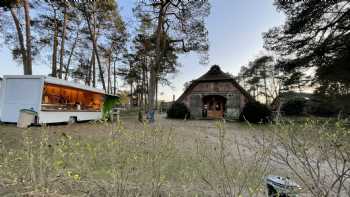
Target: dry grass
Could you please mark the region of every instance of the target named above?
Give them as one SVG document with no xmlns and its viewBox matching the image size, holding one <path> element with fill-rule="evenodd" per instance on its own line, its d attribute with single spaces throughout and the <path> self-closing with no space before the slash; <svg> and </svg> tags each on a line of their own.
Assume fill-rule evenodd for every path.
<svg viewBox="0 0 350 197">
<path fill-rule="evenodd" d="M 288 176 L 300 180 L 298 174 L 280 162 L 275 162 L 276 143 L 272 143 L 278 131 L 286 129 L 277 125 L 257 126 L 235 123 L 226 123 L 215 121 L 188 121 L 163 119 L 152 125 L 139 124 L 134 117 L 122 118 L 122 123 L 118 125 L 100 122 L 69 125 L 58 125 L 46 127 L 33 127 L 26 130 L 16 128 L 12 125 L 0 125 L 1 152 L 0 159 L 0 196 L 20 196 L 24 195 L 41 196 L 57 196 L 61 195 L 78 196 L 247 196 L 264 196 L 264 177 L 268 174 L 276 174 Z M 307 196 L 311 191 L 305 190 Z M 308 129 L 300 127 L 303 131 Z"/>
</svg>

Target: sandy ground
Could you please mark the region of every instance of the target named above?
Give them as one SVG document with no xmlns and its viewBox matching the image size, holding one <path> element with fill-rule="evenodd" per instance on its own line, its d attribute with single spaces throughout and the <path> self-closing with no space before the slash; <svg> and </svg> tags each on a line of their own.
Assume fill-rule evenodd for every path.
<svg viewBox="0 0 350 197">
<path fill-rule="evenodd" d="M 256 139 L 260 139 L 264 137 L 265 126 L 254 127 L 254 128 L 242 123 L 236 122 L 226 122 L 224 123 L 217 120 L 179 120 L 167 119 L 162 115 L 158 115 L 156 122 L 146 126 L 169 129 L 175 134 L 177 146 L 181 150 L 193 148 L 196 140 L 201 140 L 206 143 L 214 144 L 219 142 L 219 131 L 218 127 L 222 125 L 225 131 L 225 143 L 233 149 L 236 149 L 237 143 L 248 156 L 255 151 Z M 46 131 L 51 135 L 62 135 L 63 132 L 73 136 L 96 139 L 109 137 L 111 135 L 111 131 L 116 128 L 116 124 L 97 122 L 83 122 L 69 125 L 67 124 L 59 124 L 44 126 L 35 126 L 28 128 L 35 135 L 40 135 L 44 129 Z M 0 139 L 6 139 L 6 141 L 2 140 L 2 143 L 6 146 L 11 146 L 20 140 L 17 139 L 23 137 L 23 133 L 26 129 L 17 128 L 15 124 L 0 124 Z M 126 131 L 133 131 L 137 132 L 142 131 L 145 125 L 139 122 L 135 116 L 129 116 L 125 117 L 121 117 L 122 124 Z"/>
<path fill-rule="evenodd" d="M 239 147 L 242 155 L 247 159 L 251 159 L 256 151 L 259 151 L 260 148 L 257 142 L 269 137 L 271 133 L 269 125 L 258 125 L 250 126 L 244 123 L 236 122 L 222 122 L 215 120 L 177 120 L 167 119 L 162 115 L 158 115 L 155 123 L 146 125 L 148 127 L 154 127 L 169 130 L 174 133 L 177 148 L 181 151 L 192 151 L 198 140 L 200 140 L 206 144 L 210 144 L 217 145 L 219 141 L 219 131 L 218 127 L 223 126 L 225 133 L 225 144 L 227 145 L 228 151 L 234 157 L 238 157 L 237 147 Z M 96 140 L 103 140 L 111 136 L 111 131 L 116 128 L 116 124 L 97 122 L 88 122 L 72 124 L 73 125 L 62 124 L 32 127 L 28 128 L 34 136 L 39 135 L 44 131 L 48 131 L 49 135 L 54 138 L 64 133 L 81 138 L 90 138 Z M 18 140 L 23 137 L 23 133 L 27 130 L 18 128 L 13 124 L 0 124 L 0 144 L 10 147 L 12 146 L 16 147 L 22 140 Z M 122 124 L 126 131 L 141 132 L 145 125 L 139 122 L 135 115 L 121 117 Z M 290 177 L 295 180 L 288 168 L 279 164 L 271 162 L 267 173 L 270 174 Z"/>
<path fill-rule="evenodd" d="M 159 127 L 165 129 L 173 129 L 176 134 L 179 134 L 185 138 L 205 137 L 216 142 L 218 134 L 218 129 L 216 125 L 220 121 L 210 120 L 173 120 L 167 119 L 162 116 L 157 118 L 156 122 L 148 126 Z M 34 132 L 39 132 L 44 129 L 48 130 L 52 134 L 59 134 L 63 132 L 78 136 L 93 137 L 105 137 L 109 135 L 113 126 L 109 124 L 98 122 L 82 122 L 70 125 L 66 124 L 56 124 L 45 126 L 33 126 L 28 129 Z M 225 122 L 225 129 L 228 136 L 229 137 L 235 136 L 241 139 L 254 136 L 259 133 L 253 131 L 245 125 L 240 123 L 233 123 Z M 10 135 L 15 137 L 25 131 L 25 129 L 17 128 L 15 124 L 0 124 L 0 139 L 5 135 Z M 136 117 L 129 116 L 127 117 L 121 117 L 122 124 L 126 130 L 138 130 L 144 127 L 143 123 L 138 122 Z"/>
<path fill-rule="evenodd" d="M 217 144 L 219 141 L 219 131 L 220 121 L 214 120 L 172 120 L 168 119 L 159 114 L 154 123 L 147 126 L 166 129 L 170 129 L 175 133 L 176 139 L 176 146 L 183 151 L 193 149 L 197 140 L 201 140 L 207 144 Z M 256 150 L 256 139 L 265 137 L 266 126 L 261 126 L 252 128 L 245 124 L 236 122 L 225 122 L 225 124 L 221 123 L 225 131 L 225 142 L 230 149 L 231 147 L 231 152 L 234 157 L 237 156 L 237 144 L 240 148 L 240 150 L 244 156 L 248 158 L 253 155 Z M 112 129 L 117 127 L 109 123 L 95 122 L 85 122 L 70 125 L 64 124 L 51 125 L 39 127 L 30 127 L 29 130 L 38 135 L 44 130 L 48 131 L 50 135 L 62 135 L 63 132 L 73 136 L 96 139 L 110 137 Z M 19 138 L 23 137 L 22 133 L 25 132 L 25 129 L 21 129 L 12 124 L 0 124 L 0 139 L 5 146 L 11 146 L 17 143 Z M 133 116 L 121 118 L 123 126 L 127 130 L 136 131 L 141 131 L 145 125 L 137 121 L 137 117 Z M 274 164 L 273 171 L 267 172 L 273 174 L 286 175 L 287 171 L 282 167 Z M 7 139 L 5 141 L 1 139 Z"/>
<path fill-rule="evenodd" d="M 179 120 L 167 119 L 162 115 L 157 115 L 156 122 L 146 126 L 168 129 L 175 133 L 177 147 L 181 150 L 185 150 L 193 148 L 196 140 L 201 140 L 207 144 L 217 144 L 219 141 L 219 123 L 225 130 L 225 142 L 229 148 L 232 148 L 232 152 L 234 155 L 238 144 L 246 156 L 249 156 L 254 153 L 256 146 L 256 140 L 265 137 L 266 126 L 251 127 L 243 123 L 235 122 L 226 122 L 224 123 L 217 120 Z M 45 129 L 51 135 L 60 135 L 63 133 L 79 137 L 90 138 L 96 139 L 110 137 L 113 127 L 115 130 L 116 126 L 109 123 L 95 122 L 85 122 L 68 125 L 66 124 L 60 124 L 44 126 L 30 127 L 29 130 L 38 135 Z M 15 124 L 0 124 L 0 139 L 7 139 L 3 143 L 6 145 L 10 146 L 20 138 L 24 136 L 22 134 L 26 129 L 17 128 Z M 122 124 L 125 129 L 126 130 L 138 132 L 142 130 L 145 125 L 139 122 L 136 116 L 127 116 L 125 117 L 121 117 Z"/>
</svg>

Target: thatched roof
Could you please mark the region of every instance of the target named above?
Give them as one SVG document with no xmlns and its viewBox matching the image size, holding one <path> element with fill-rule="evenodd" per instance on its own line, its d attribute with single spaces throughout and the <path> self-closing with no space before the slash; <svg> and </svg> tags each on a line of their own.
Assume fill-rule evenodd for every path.
<svg viewBox="0 0 350 197">
<path fill-rule="evenodd" d="M 250 100 L 254 100 L 254 98 L 238 84 L 235 80 L 230 74 L 224 73 L 218 65 L 213 65 L 208 72 L 203 75 L 200 77 L 192 81 L 188 88 L 184 91 L 184 93 L 176 100 L 181 102 L 187 94 L 191 92 L 194 87 L 199 83 L 204 82 L 216 82 L 225 81 L 232 82 L 233 85 L 246 97 Z"/>
<path fill-rule="evenodd" d="M 213 65 L 208 72 L 203 75 L 194 81 L 219 81 L 232 80 L 233 78 L 232 76 L 226 73 L 224 73 L 218 65 Z"/>
</svg>

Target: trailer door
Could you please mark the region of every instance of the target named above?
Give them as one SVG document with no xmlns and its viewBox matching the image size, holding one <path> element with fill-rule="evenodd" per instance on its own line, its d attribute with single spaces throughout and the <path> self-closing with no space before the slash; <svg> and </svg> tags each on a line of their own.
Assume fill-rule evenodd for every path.
<svg viewBox="0 0 350 197">
<path fill-rule="evenodd" d="M 19 111 L 22 109 L 29 109 L 33 108 L 33 110 L 37 111 L 41 110 L 39 109 L 41 98 L 41 91 L 43 80 L 40 78 L 8 78 L 4 80 L 3 86 L 4 86 L 3 104 L 1 112 L 1 122 L 17 122 L 19 115 Z"/>
</svg>

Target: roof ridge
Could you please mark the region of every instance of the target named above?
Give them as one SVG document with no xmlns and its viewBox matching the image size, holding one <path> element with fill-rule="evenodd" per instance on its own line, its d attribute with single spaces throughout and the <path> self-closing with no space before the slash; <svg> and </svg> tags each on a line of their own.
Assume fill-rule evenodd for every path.
<svg viewBox="0 0 350 197">
<path fill-rule="evenodd" d="M 229 80 L 234 79 L 233 77 L 226 73 L 222 71 L 219 65 L 213 65 L 207 72 L 198 78 L 193 81 L 212 81 Z"/>
</svg>

